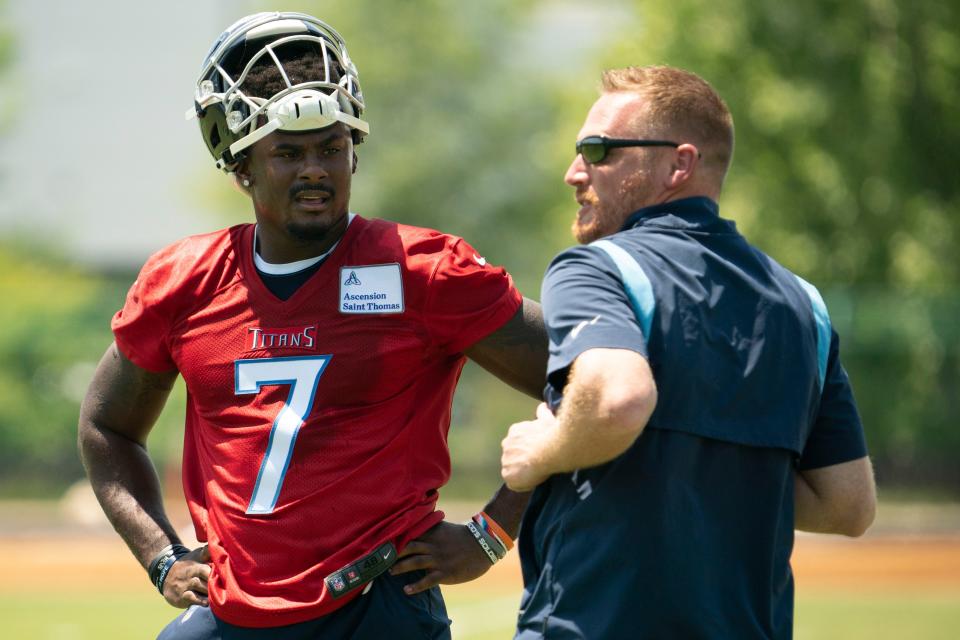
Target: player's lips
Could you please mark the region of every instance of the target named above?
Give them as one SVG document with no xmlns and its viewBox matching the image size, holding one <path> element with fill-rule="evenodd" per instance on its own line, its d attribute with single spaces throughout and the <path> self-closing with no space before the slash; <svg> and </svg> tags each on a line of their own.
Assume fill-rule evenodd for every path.
<svg viewBox="0 0 960 640">
<path fill-rule="evenodd" d="M 333 191 L 323 188 L 296 187 L 291 189 L 293 201 L 297 203 L 302 208 L 316 210 L 324 209 L 333 197 Z"/>
</svg>

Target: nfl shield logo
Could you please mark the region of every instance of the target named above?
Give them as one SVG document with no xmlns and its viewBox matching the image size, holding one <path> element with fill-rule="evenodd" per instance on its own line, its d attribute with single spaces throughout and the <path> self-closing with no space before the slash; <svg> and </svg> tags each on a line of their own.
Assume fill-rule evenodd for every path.
<svg viewBox="0 0 960 640">
<path fill-rule="evenodd" d="M 337 575 L 331 581 L 331 587 L 336 591 L 342 591 L 346 586 L 341 576 Z"/>
</svg>

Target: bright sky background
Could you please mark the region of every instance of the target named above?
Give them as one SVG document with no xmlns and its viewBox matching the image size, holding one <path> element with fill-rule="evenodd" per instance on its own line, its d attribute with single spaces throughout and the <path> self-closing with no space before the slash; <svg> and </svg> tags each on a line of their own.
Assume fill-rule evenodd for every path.
<svg viewBox="0 0 960 640">
<path fill-rule="evenodd" d="M 0 237 L 24 237 L 61 248 L 76 261 L 103 267 L 137 267 L 155 250 L 186 235 L 207 231 L 217 225 L 197 199 L 213 181 L 227 179 L 214 166 L 193 121 L 186 121 L 183 114 L 192 105 L 194 84 L 205 52 L 223 29 L 241 16 L 263 8 L 263 3 L 216 0 L 167 0 L 163 2 L 131 3 L 118 0 L 7 0 L 0 8 L 0 21 L 11 28 L 15 38 L 13 67 L 1 89 L 0 106 L 12 102 L 14 108 L 6 130 L 0 130 Z M 540 8 L 519 53 L 526 58 L 551 61 L 547 68 L 564 69 L 620 19 L 615 2 L 599 8 L 568 0 L 557 0 Z M 577 32 L 575 42 L 561 35 Z"/>
<path fill-rule="evenodd" d="M 209 228 L 190 194 L 207 173 L 211 181 L 218 178 L 194 122 L 187 122 L 183 115 L 192 102 L 193 83 L 205 53 L 218 34 L 244 10 L 244 4 L 222 0 L 169 0 L 153 3 L 132 3 L 113 0 L 82 2 L 67 0 L 7 0 L 5 22 L 13 26 L 15 59 L 11 80 L 2 90 L 11 90 L 15 111 L 0 143 L 0 234 L 38 236 L 68 250 L 78 260 L 108 266 L 138 264 L 153 250 L 182 236 Z"/>
</svg>

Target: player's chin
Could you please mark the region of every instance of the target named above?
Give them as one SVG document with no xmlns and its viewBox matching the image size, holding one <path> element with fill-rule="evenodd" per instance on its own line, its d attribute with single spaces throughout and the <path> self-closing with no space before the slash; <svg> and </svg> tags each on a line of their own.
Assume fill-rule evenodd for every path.
<svg viewBox="0 0 960 640">
<path fill-rule="evenodd" d="M 324 240 L 342 217 L 322 216 L 315 216 L 308 219 L 300 219 L 288 222 L 286 225 L 286 229 L 289 235 L 298 241 L 306 243 L 318 242 Z"/>
</svg>

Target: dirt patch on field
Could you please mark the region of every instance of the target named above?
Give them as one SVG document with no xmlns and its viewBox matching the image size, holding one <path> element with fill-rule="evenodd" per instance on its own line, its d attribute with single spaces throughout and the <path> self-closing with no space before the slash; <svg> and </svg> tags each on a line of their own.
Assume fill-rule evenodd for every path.
<svg viewBox="0 0 960 640">
<path fill-rule="evenodd" d="M 885 506 L 876 524 L 865 537 L 854 540 L 836 536 L 797 534 L 793 563 L 798 589 L 817 588 L 897 590 L 928 589 L 960 592 L 960 505 L 915 505 Z M 0 523 L 0 592 L 42 589 L 54 591 L 140 588 L 151 589 L 144 573 L 120 539 L 111 530 L 88 489 L 71 493 L 60 503 L 7 502 L 0 510 L 7 515 Z M 521 580 L 517 552 L 513 551 L 479 580 L 464 588 L 493 593 L 520 588 Z M 178 502 L 170 502 L 170 516 L 189 545 L 190 523 Z M 444 504 L 448 519 L 461 522 L 472 514 L 476 504 Z"/>
<path fill-rule="evenodd" d="M 850 589 L 882 589 L 899 590 L 920 588 L 960 590 L 960 536 L 870 536 L 857 540 L 801 535 L 797 539 L 793 562 L 798 588 L 824 587 Z M 99 533 L 76 535 L 7 536 L 0 539 L 0 556 L 4 559 L 0 575 L 0 590 L 88 590 L 138 588 L 150 588 L 145 575 L 120 540 Z M 520 583 L 519 563 L 515 551 L 473 586 L 477 588 L 517 588 Z"/>
<path fill-rule="evenodd" d="M 960 592 L 960 536 L 878 536 L 852 540 L 820 536 L 798 535 L 792 561 L 798 588 L 815 587 L 890 589 L 927 588 L 942 589 L 951 587 Z M 519 564 L 514 553 L 509 557 L 514 561 L 499 563 L 484 579 L 495 580 L 503 584 L 519 579 Z"/>
<path fill-rule="evenodd" d="M 891 589 L 927 588 L 960 590 L 960 536 L 931 536 L 919 535 L 897 536 L 870 536 L 855 540 L 833 537 L 808 535 L 798 536 L 792 560 L 797 583 L 800 588 L 808 586 Z"/>
</svg>

